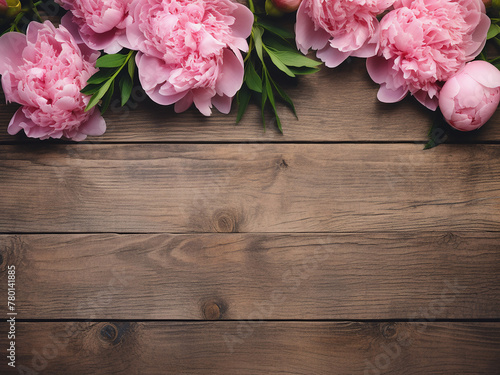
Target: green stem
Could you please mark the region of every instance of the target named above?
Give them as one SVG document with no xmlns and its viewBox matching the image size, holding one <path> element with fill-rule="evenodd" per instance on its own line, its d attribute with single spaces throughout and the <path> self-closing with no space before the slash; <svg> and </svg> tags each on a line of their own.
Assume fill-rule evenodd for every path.
<svg viewBox="0 0 500 375">
<path fill-rule="evenodd" d="M 248 0 L 249 8 L 252 12 L 253 13 L 255 14 L 255 7 L 253 1 L 254 0 Z"/>
</svg>

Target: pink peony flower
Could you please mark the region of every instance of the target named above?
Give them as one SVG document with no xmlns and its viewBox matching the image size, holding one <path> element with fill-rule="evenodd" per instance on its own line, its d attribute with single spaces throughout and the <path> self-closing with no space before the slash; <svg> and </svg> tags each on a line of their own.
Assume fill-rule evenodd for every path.
<svg viewBox="0 0 500 375">
<path fill-rule="evenodd" d="M 89 135 L 102 135 L 106 127 L 104 120 L 97 109 L 83 112 L 90 98 L 79 93 L 90 76 L 97 71 L 94 66 L 99 54 L 83 45 L 79 46 L 66 28 L 61 26 L 57 29 L 48 21 L 42 24 L 31 22 L 25 35 L 13 32 L 5 34 L 0 38 L 0 71 L 3 89 L 7 102 L 16 102 L 24 106 L 15 113 L 8 127 L 9 134 L 14 135 L 23 129 L 28 137 L 44 139 L 66 137 L 79 142 Z"/>
<path fill-rule="evenodd" d="M 297 21 L 295 26 L 297 47 L 302 53 L 306 54 L 310 48 L 318 51 L 317 56 L 329 67 L 335 67 L 342 63 L 348 56 L 367 57 L 376 55 L 378 36 L 378 22 L 376 16 L 391 6 L 394 0 L 303 0 L 297 12 Z"/>
<path fill-rule="evenodd" d="M 55 0 L 66 9 L 71 11 L 62 18 L 62 23 L 73 35 L 78 42 L 82 41 L 89 47 L 95 50 L 103 50 L 107 53 L 117 53 L 123 48 L 123 44 L 126 42 L 125 29 L 132 21 L 128 13 L 130 0 L 110 0 L 106 1 L 98 0 Z"/>
<path fill-rule="evenodd" d="M 500 101 L 500 71 L 494 66 L 484 61 L 474 61 L 469 63 L 445 83 L 440 93 L 439 104 L 444 117 L 451 126 L 462 131 L 469 131 L 477 129 L 489 120 L 497 108 Z"/>
<path fill-rule="evenodd" d="M 485 7 L 481 0 L 399 0 L 394 4 L 395 9 L 385 15 L 380 24 L 380 48 L 378 56 L 367 59 L 367 69 L 372 79 L 381 85 L 378 94 L 379 101 L 391 103 L 401 100 L 409 92 L 427 107 L 433 110 L 437 108 L 439 91 L 442 83 L 450 78 L 469 61 L 473 60 L 478 55 L 485 43 L 490 21 L 485 12 Z"/>
<path fill-rule="evenodd" d="M 222 113 L 230 112 L 232 98 L 242 85 L 244 71 L 242 58 L 240 50 L 246 51 L 248 47 L 246 39 L 250 34 L 253 22 L 253 15 L 247 7 L 227 0 L 133 0 L 130 10 L 135 22 L 126 30 L 131 49 L 139 50 L 136 58 L 141 84 L 148 95 L 156 102 L 163 105 L 175 104 L 175 112 L 181 112 L 189 108 L 193 102 L 203 115 L 210 115 L 212 104 Z"/>
</svg>

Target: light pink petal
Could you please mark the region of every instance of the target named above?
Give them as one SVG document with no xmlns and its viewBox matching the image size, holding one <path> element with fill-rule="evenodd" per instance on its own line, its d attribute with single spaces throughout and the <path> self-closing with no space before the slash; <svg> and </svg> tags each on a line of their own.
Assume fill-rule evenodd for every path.
<svg viewBox="0 0 500 375">
<path fill-rule="evenodd" d="M 493 88 L 500 87 L 500 71 L 496 67 L 491 64 L 484 61 L 479 60 L 468 63 L 463 71 L 471 77 L 476 81 L 486 87 Z"/>
<path fill-rule="evenodd" d="M 469 47 L 465 49 L 466 54 L 472 57 L 474 57 L 478 55 L 484 47 L 486 40 L 487 33 L 489 29 L 491 22 L 490 18 L 485 14 L 481 12 L 480 21 L 472 35 L 472 39 L 475 43 L 470 45 Z"/>
<path fill-rule="evenodd" d="M 350 56 L 351 52 L 341 52 L 334 48 L 328 45 L 317 52 L 317 57 L 323 61 L 327 67 L 333 68 L 338 66 Z"/>
<path fill-rule="evenodd" d="M 86 123 L 82 125 L 78 130 L 82 133 L 91 136 L 99 136 L 104 134 L 106 130 L 106 123 L 99 110 L 97 108 L 92 114 Z"/>
<path fill-rule="evenodd" d="M 404 98 L 407 94 L 408 93 L 408 89 L 404 87 L 400 87 L 396 90 L 387 89 L 385 83 L 382 83 L 378 92 L 377 97 L 379 101 L 386 103 L 393 103 L 398 102 Z"/>
<path fill-rule="evenodd" d="M 436 97 L 430 98 L 427 92 L 422 90 L 413 93 L 413 96 L 423 105 L 434 112 L 437 109 L 438 105 L 438 98 Z"/>
<path fill-rule="evenodd" d="M 210 116 L 212 111 L 211 110 L 212 105 L 211 101 L 212 97 L 211 93 L 204 89 L 196 89 L 198 90 L 193 90 L 193 99 L 194 103 L 197 108 L 202 114 L 206 116 Z"/>
<path fill-rule="evenodd" d="M 452 115 L 455 110 L 455 102 L 453 98 L 458 94 L 460 90 L 460 86 L 456 78 L 453 77 L 445 83 L 440 93 L 439 102 L 439 106 L 444 117 L 450 119 Z"/>
<path fill-rule="evenodd" d="M 221 76 L 217 79 L 216 90 L 219 95 L 224 94 L 231 97 L 235 95 L 241 87 L 243 82 L 244 70 L 243 65 L 231 50 L 225 49 L 223 56 L 223 62 Z"/>
<path fill-rule="evenodd" d="M 232 15 L 236 18 L 236 22 L 232 28 L 232 32 L 235 37 L 240 38 L 246 39 L 250 35 L 252 28 L 254 20 L 254 16 L 252 12 L 245 6 L 241 4 L 236 4 L 237 9 L 232 12 Z"/>
<path fill-rule="evenodd" d="M 315 26 L 314 23 L 305 10 L 307 1 L 302 1 L 302 2 L 297 12 L 297 21 L 295 27 L 297 48 L 303 53 L 306 54 L 310 48 L 317 50 L 326 46 L 331 36 L 327 32 L 322 29 L 315 30 Z"/>
<path fill-rule="evenodd" d="M 193 103 L 193 96 L 192 92 L 188 92 L 186 95 L 175 103 L 175 108 L 174 108 L 176 113 L 180 113 L 186 111 Z"/>
<path fill-rule="evenodd" d="M 221 96 L 217 95 L 212 98 L 212 103 L 219 111 L 220 112 L 224 114 L 228 114 L 229 113 L 231 109 L 232 97 L 230 97 L 225 95 Z"/>
<path fill-rule="evenodd" d="M 382 57 L 378 56 L 373 56 L 375 57 L 368 58 L 366 62 L 367 71 L 371 78 L 375 83 L 381 84 L 386 82 L 388 78 L 390 67 L 388 60 L 387 60 Z"/>
<path fill-rule="evenodd" d="M 75 40 L 77 44 L 82 44 L 84 43 L 80 35 L 79 29 L 73 18 L 73 17 L 72 13 L 68 12 L 62 17 L 61 21 L 61 25 L 63 25 L 71 34 Z"/>
<path fill-rule="evenodd" d="M 11 120 L 8 126 L 8 134 L 13 135 L 17 134 L 20 131 L 27 127 L 28 122 L 32 123 L 24 114 L 22 110 L 22 108 L 19 108 L 14 115 Z"/>
<path fill-rule="evenodd" d="M 23 34 L 15 32 L 9 32 L 0 37 L 0 75 L 2 75 L 23 63 L 22 54 L 23 49 L 27 46 L 26 38 Z"/>
</svg>

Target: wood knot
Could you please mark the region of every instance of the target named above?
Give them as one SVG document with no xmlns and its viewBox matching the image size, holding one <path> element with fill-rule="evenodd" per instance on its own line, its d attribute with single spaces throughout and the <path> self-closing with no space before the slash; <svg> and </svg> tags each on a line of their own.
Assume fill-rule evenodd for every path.
<svg viewBox="0 0 500 375">
<path fill-rule="evenodd" d="M 118 329 L 114 324 L 110 323 L 108 323 L 103 326 L 100 331 L 101 338 L 106 341 L 110 342 L 114 342 L 118 337 Z"/>
<path fill-rule="evenodd" d="M 226 233 L 237 232 L 237 223 L 235 215 L 229 212 L 225 211 L 219 211 L 215 214 L 214 221 L 215 231 L 221 233 Z"/>
<path fill-rule="evenodd" d="M 221 320 L 224 313 L 226 309 L 224 304 L 221 302 L 209 301 L 204 304 L 202 308 L 202 311 L 204 319 L 209 320 Z"/>
<path fill-rule="evenodd" d="M 451 232 L 449 232 L 441 237 L 441 243 L 443 243 L 449 245 L 453 248 L 456 249 L 460 246 L 462 242 L 462 238 L 458 236 Z"/>
<path fill-rule="evenodd" d="M 280 170 L 284 170 L 288 168 L 289 166 L 287 162 L 283 159 L 282 159 L 278 162 L 278 166 Z"/>
<path fill-rule="evenodd" d="M 384 338 L 385 337 L 387 339 L 391 339 L 395 337 L 397 333 L 397 328 L 396 324 L 392 323 L 386 323 L 381 325 L 381 332 Z"/>
</svg>

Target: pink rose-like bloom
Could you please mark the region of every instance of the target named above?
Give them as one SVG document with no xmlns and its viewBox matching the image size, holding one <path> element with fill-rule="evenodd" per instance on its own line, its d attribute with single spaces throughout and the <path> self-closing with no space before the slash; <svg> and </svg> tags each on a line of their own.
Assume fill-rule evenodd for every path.
<svg viewBox="0 0 500 375">
<path fill-rule="evenodd" d="M 440 93 L 439 104 L 444 117 L 451 126 L 462 131 L 469 131 L 477 129 L 489 120 L 497 108 L 500 101 L 500 72 L 496 67 L 485 61 L 474 61 L 469 63 L 445 83 Z"/>
<path fill-rule="evenodd" d="M 348 56 L 365 57 L 373 56 L 377 53 L 378 31 L 379 25 L 376 15 L 380 14 L 393 4 L 394 0 L 328 0 L 303 0 L 297 12 L 297 21 L 295 26 L 297 47 L 302 53 L 306 54 L 310 48 L 318 51 L 317 56 L 329 67 L 335 67 L 342 63 Z"/>
<path fill-rule="evenodd" d="M 13 135 L 24 129 L 28 137 L 44 139 L 65 137 L 78 141 L 84 140 L 89 135 L 102 135 L 105 131 L 106 125 L 99 111 L 94 108 L 87 112 L 83 112 L 91 98 L 83 95 L 79 92 L 86 84 L 89 77 L 97 71 L 94 66 L 99 54 L 83 45 L 79 46 L 69 32 L 62 26 L 56 29 L 51 22 L 47 21 L 43 24 L 35 22 L 30 23 L 26 35 L 13 32 L 5 34 L 0 38 L 0 73 L 2 77 L 2 86 L 7 102 L 17 102 L 23 106 L 15 114 L 8 127 L 9 134 Z"/>
<path fill-rule="evenodd" d="M 225 0 L 132 0 L 131 11 L 134 21 L 127 31 L 127 37 L 130 43 L 129 48 L 139 51 L 136 57 L 136 61 L 142 86 L 151 99 L 160 104 L 165 105 L 175 104 L 175 112 L 181 112 L 189 108 L 193 102 L 202 114 L 209 116 L 213 104 L 222 114 L 230 111 L 232 98 L 242 85 L 244 71 L 241 51 L 248 51 L 246 39 L 250 34 L 254 18 L 250 10 L 245 6 Z"/>
<path fill-rule="evenodd" d="M 378 56 L 367 59 L 367 69 L 372 79 L 381 85 L 378 94 L 379 101 L 390 103 L 399 101 L 409 92 L 424 105 L 433 111 L 437 108 L 439 91 L 442 83 L 450 78 L 469 61 L 473 60 L 478 55 L 485 43 L 490 20 L 485 13 L 485 7 L 481 0 L 400 0 L 395 3 L 395 9 L 385 15 L 380 24 L 380 48 Z"/>
<path fill-rule="evenodd" d="M 73 35 L 79 44 L 80 40 L 93 50 L 103 50 L 110 54 L 119 52 L 122 48 L 126 40 L 125 29 L 131 22 L 128 11 L 130 0 L 57 0 L 55 1 L 71 12 L 63 17 L 61 22 Z"/>
</svg>

